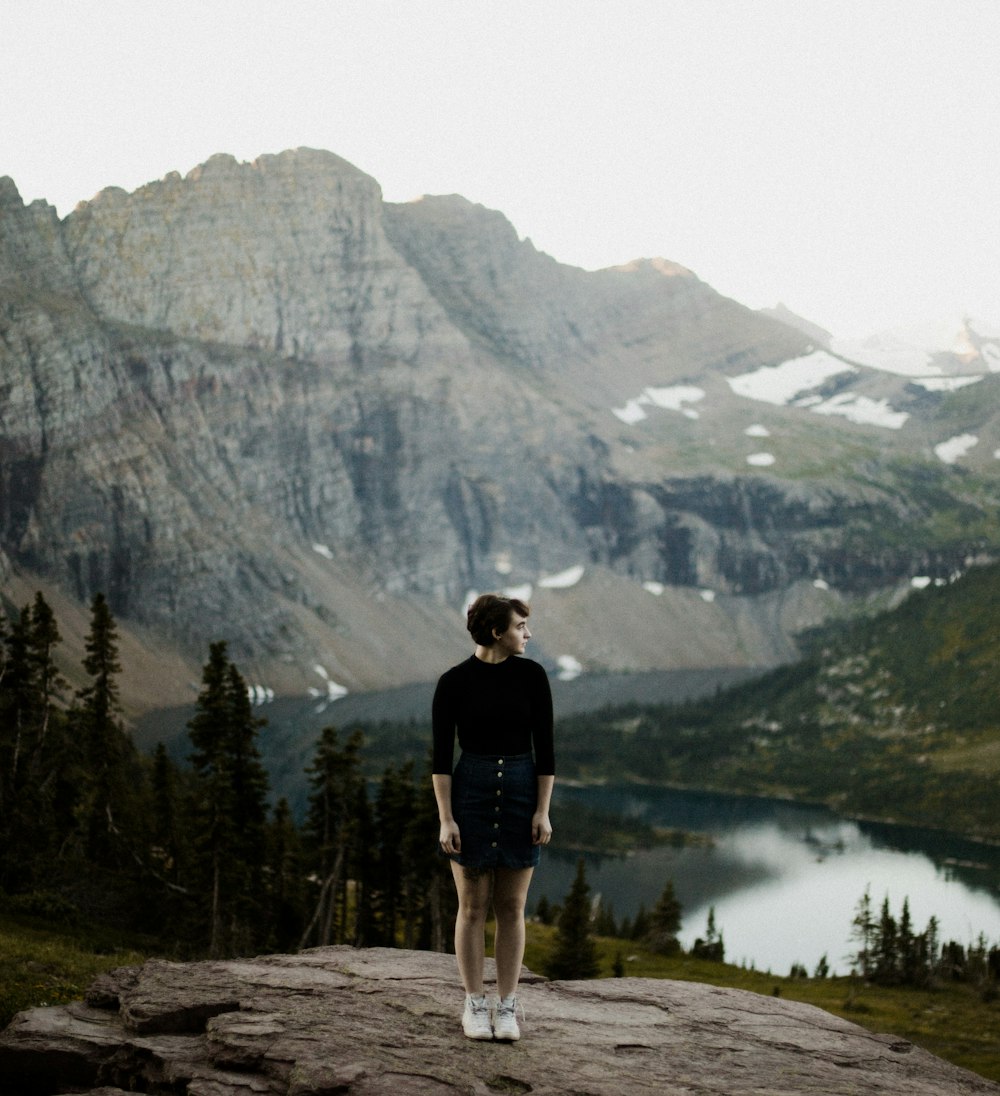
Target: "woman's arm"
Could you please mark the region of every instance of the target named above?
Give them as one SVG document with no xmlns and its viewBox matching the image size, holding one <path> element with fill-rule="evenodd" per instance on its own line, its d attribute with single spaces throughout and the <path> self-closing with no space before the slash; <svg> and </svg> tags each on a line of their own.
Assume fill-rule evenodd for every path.
<svg viewBox="0 0 1000 1096">
<path fill-rule="evenodd" d="M 554 775 L 538 775 L 537 780 L 537 793 L 536 808 L 532 821 L 532 840 L 534 845 L 543 845 L 548 843 L 552 835 L 552 828 L 549 818 L 549 810 L 554 784 Z"/>
<path fill-rule="evenodd" d="M 449 855 L 461 853 L 461 842 L 459 828 L 452 814 L 451 798 L 452 776 L 448 774 L 436 773 L 432 775 L 432 783 L 437 804 L 440 824 L 439 841 L 442 851 Z"/>
</svg>

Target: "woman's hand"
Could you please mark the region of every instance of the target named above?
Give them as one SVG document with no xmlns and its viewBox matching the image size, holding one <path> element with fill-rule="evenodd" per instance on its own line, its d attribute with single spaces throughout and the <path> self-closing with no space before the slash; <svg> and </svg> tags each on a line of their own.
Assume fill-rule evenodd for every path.
<svg viewBox="0 0 1000 1096">
<path fill-rule="evenodd" d="M 461 853 L 461 843 L 459 827 L 453 819 L 440 824 L 439 843 L 442 850 L 446 855 L 455 855 Z"/>
<path fill-rule="evenodd" d="M 545 845 L 549 843 L 552 835 L 552 828 L 547 811 L 536 811 L 532 819 L 532 841 L 533 845 Z"/>
</svg>

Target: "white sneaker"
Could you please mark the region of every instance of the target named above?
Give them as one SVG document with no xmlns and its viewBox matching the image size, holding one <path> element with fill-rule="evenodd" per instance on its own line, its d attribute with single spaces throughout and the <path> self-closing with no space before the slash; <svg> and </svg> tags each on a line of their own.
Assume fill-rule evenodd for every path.
<svg viewBox="0 0 1000 1096">
<path fill-rule="evenodd" d="M 494 1024 L 494 1038 L 499 1041 L 513 1042 L 520 1038 L 520 1031 L 516 1014 L 519 1008 L 523 1019 L 524 1012 L 515 995 L 511 995 L 498 1001 Z"/>
<path fill-rule="evenodd" d="M 487 1003 L 485 995 L 475 996 L 467 994 L 462 1019 L 463 1030 L 466 1037 L 476 1040 L 493 1040 L 493 1029 L 491 1019 L 491 1011 Z"/>
</svg>

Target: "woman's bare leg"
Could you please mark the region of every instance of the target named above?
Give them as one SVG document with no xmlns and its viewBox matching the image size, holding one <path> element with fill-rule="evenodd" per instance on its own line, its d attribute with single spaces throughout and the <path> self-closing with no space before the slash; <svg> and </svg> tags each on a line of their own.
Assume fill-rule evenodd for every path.
<svg viewBox="0 0 1000 1096">
<path fill-rule="evenodd" d="M 466 993 L 478 996 L 483 995 L 483 977 L 485 946 L 485 927 L 489 905 L 491 875 L 490 871 L 472 872 L 453 861 L 451 865 L 456 887 L 459 905 L 455 927 L 455 950 L 460 976 Z"/>
<path fill-rule="evenodd" d="M 498 996 L 503 999 L 516 991 L 522 965 L 525 946 L 525 926 L 524 915 L 528 889 L 533 873 L 533 868 L 519 869 L 496 868 L 492 895 L 496 921 L 495 950 Z"/>
</svg>

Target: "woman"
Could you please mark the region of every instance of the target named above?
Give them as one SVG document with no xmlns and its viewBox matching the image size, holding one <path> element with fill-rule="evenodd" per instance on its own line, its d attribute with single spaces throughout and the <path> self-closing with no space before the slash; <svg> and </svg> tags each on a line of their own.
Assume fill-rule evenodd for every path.
<svg viewBox="0 0 1000 1096">
<path fill-rule="evenodd" d="M 433 785 L 439 811 L 441 852 L 450 858 L 458 899 L 454 946 L 466 997 L 462 1027 L 469 1038 L 514 1041 L 520 1037 L 516 1016 L 516 994 L 525 944 L 524 908 L 531 875 L 552 832 L 548 813 L 554 781 L 553 720 L 551 694 L 545 670 L 535 661 L 520 658 L 531 635 L 527 623 L 529 606 L 517 599 L 488 594 L 477 597 L 468 610 L 468 628 L 476 645 L 474 655 L 441 675 L 433 698 Z M 496 923 L 495 946 L 498 1000 L 494 1011 L 487 1003 L 483 983 L 486 921 L 491 891 Z M 455 732 L 463 752 L 452 773 Z"/>
</svg>

